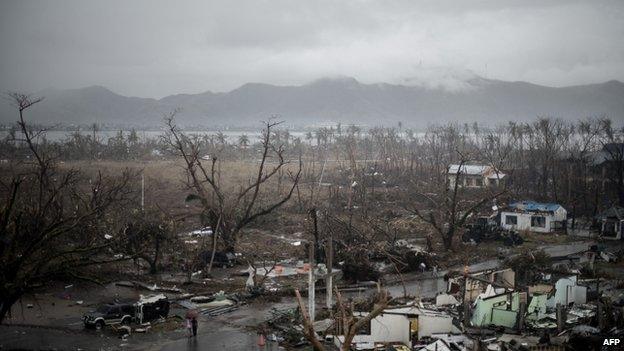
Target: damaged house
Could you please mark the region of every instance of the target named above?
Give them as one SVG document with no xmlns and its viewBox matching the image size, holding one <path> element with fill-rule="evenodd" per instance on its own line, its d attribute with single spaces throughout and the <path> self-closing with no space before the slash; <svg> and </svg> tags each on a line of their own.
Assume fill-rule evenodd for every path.
<svg viewBox="0 0 624 351">
<path fill-rule="evenodd" d="M 517 322 L 519 310 L 520 302 L 526 302 L 527 298 L 527 294 L 514 291 L 515 283 L 515 271 L 509 269 L 491 270 L 487 270 L 476 272 L 466 275 L 449 278 L 448 293 L 459 294 L 463 297 L 464 302 L 472 305 L 472 315 L 470 319 L 472 325 L 478 327 L 484 327 L 492 325 L 514 328 Z"/>
<path fill-rule="evenodd" d="M 527 296 L 526 293 L 504 291 L 500 294 L 498 289 L 495 289 L 490 286 L 487 292 L 477 299 L 475 302 L 471 320 L 473 326 L 483 327 L 491 325 L 497 326 L 501 326 L 514 329 L 517 323 L 520 304 L 521 300 L 526 303 Z"/>
<path fill-rule="evenodd" d="M 453 164 L 449 166 L 447 173 L 449 188 L 454 188 L 457 181 L 458 183 L 458 187 L 477 188 L 483 188 L 489 186 L 497 186 L 501 185 L 506 175 L 495 168 L 491 166 L 483 165 L 461 165 Z"/>
<path fill-rule="evenodd" d="M 620 240 L 624 239 L 624 208 L 617 206 L 612 206 L 612 207 L 599 214 L 597 218 L 599 222 L 599 226 L 601 238 L 605 239 L 614 240 Z"/>
<path fill-rule="evenodd" d="M 471 320 L 471 325 L 477 327 L 485 327 L 492 326 L 516 329 L 520 327 L 520 321 L 523 320 L 534 325 L 538 323 L 544 323 L 542 320 L 548 316 L 547 311 L 554 302 L 558 302 L 562 293 L 556 295 L 553 286 L 547 286 L 546 289 L 541 289 L 533 290 L 529 287 L 529 292 L 508 291 L 504 292 L 498 289 L 489 288 L 487 293 L 475 301 L 473 308 Z M 561 293 L 567 290 L 562 288 Z"/>
<path fill-rule="evenodd" d="M 508 208 L 501 212 L 501 227 L 510 230 L 525 230 L 543 233 L 549 233 L 560 229 L 564 229 L 567 218 L 567 211 L 561 205 L 552 203 L 540 203 L 532 201 L 511 202 Z"/>
<path fill-rule="evenodd" d="M 619 206 L 612 206 L 592 218 L 574 219 L 568 221 L 568 226 L 567 231 L 568 235 L 580 236 L 584 237 L 593 238 L 599 237 L 605 240 L 624 240 L 624 208 Z"/>
<path fill-rule="evenodd" d="M 453 324 L 453 317 L 446 312 L 420 306 L 405 306 L 407 307 L 389 308 L 384 310 L 382 314 L 371 320 L 365 333 L 357 335 L 353 340 L 356 349 L 362 349 L 373 348 L 375 344 L 392 343 L 402 343 L 406 345 L 412 345 L 412 342 L 426 337 L 430 337 L 435 334 L 456 334 L 460 332 Z M 337 347 L 340 347 L 345 337 L 341 336 L 337 336 L 333 339 Z M 367 313 L 360 313 L 361 317 Z"/>
<path fill-rule="evenodd" d="M 554 284 L 554 293 L 551 292 L 547 301 L 547 307 L 551 308 L 555 308 L 558 303 L 565 306 L 572 304 L 585 304 L 587 301 L 587 293 L 588 289 L 586 286 L 578 285 L 578 277 L 575 275 L 560 277 Z"/>
<path fill-rule="evenodd" d="M 493 286 L 502 290 L 501 291 L 513 290 L 515 283 L 515 272 L 509 268 L 508 269 L 492 270 L 486 270 L 472 273 L 465 277 L 465 283 L 463 276 L 449 277 L 447 291 L 450 294 L 455 294 L 460 293 L 466 301 L 473 302 L 483 294 L 486 293 L 488 288 Z M 465 291 L 462 292 L 462 284 Z"/>
<path fill-rule="evenodd" d="M 548 311 L 556 309 L 558 305 L 563 306 L 579 306 L 587 303 L 587 286 L 578 285 L 577 275 L 561 276 L 552 284 L 540 284 L 528 287 L 528 291 L 515 291 L 503 288 L 496 288 L 491 285 L 487 286 L 486 290 L 475 299 L 470 321 L 472 326 L 478 327 L 499 326 L 513 329 L 518 328 L 520 320 L 525 320 L 534 325 L 546 325 L 543 320 L 549 316 Z M 554 322 L 547 322 L 552 326 Z"/>
</svg>

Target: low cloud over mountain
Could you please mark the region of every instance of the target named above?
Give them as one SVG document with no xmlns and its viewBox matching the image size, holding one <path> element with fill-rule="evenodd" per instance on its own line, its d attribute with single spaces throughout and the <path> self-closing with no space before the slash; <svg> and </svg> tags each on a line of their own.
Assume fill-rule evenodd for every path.
<svg viewBox="0 0 624 351">
<path fill-rule="evenodd" d="M 328 121 L 369 125 L 393 125 L 400 121 L 408 126 L 423 127 L 430 123 L 450 121 L 487 123 L 493 121 L 516 120 L 530 120 L 538 116 L 550 116 L 571 120 L 604 115 L 618 121 L 624 114 L 624 84 L 618 81 L 567 87 L 548 87 L 522 82 L 508 82 L 474 77 L 467 80 L 463 88 L 455 90 L 418 85 L 362 84 L 351 77 L 321 79 L 302 86 L 278 86 L 251 82 L 227 93 L 179 94 L 157 99 L 126 97 L 99 86 L 68 90 L 45 90 L 36 94 L 45 97 L 44 101 L 33 108 L 27 116 L 31 121 L 45 124 L 62 123 L 67 124 L 106 123 L 142 125 L 156 125 L 161 123 L 163 114 L 176 108 L 182 108 L 178 118 L 179 123 L 186 125 L 218 125 L 247 126 L 275 115 L 293 125 L 307 125 L 322 121 Z M 15 121 L 18 115 L 5 100 L 0 108 L 0 120 L 3 124 Z"/>
</svg>

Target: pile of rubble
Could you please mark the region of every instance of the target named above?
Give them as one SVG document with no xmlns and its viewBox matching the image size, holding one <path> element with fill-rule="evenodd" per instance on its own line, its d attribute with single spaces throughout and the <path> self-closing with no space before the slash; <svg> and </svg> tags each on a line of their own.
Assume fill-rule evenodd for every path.
<svg viewBox="0 0 624 351">
<path fill-rule="evenodd" d="M 588 264 L 580 258 L 592 254 L 606 263 L 614 262 L 597 253 L 594 246 L 585 252 L 577 253 L 559 258 L 566 263 L 567 270 L 562 270 L 561 262 L 540 267 L 540 271 L 521 272 L 521 279 L 516 278 L 517 273 L 511 268 L 485 270 L 474 272 L 451 272 L 445 275 L 446 289 L 438 293 L 434 300 L 418 299 L 409 301 L 396 299 L 390 304 L 353 338 L 349 347 L 353 350 L 523 350 L 531 349 L 548 350 L 563 350 L 567 347 L 577 350 L 598 349 L 603 341 L 624 336 L 624 284 L 618 281 L 583 276 L 580 268 Z M 320 340 L 333 347 L 344 348 L 345 337 L 340 329 L 340 311 L 334 311 L 325 318 L 315 322 L 314 329 Z M 302 341 L 304 328 L 295 312 L 287 322 L 289 333 L 297 335 L 295 341 Z M 283 323 L 275 321 L 272 325 L 281 339 L 287 333 Z M 368 315 L 370 308 L 363 308 L 357 313 L 357 304 L 353 304 L 356 309 L 353 315 L 360 318 Z"/>
</svg>

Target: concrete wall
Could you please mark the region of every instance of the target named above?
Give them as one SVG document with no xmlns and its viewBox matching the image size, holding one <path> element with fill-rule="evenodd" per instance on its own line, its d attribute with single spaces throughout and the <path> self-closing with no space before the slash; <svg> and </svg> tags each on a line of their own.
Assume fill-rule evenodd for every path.
<svg viewBox="0 0 624 351">
<path fill-rule="evenodd" d="M 572 236 L 576 236 L 590 238 L 597 238 L 598 236 L 598 231 L 590 228 L 582 228 L 576 227 L 578 228 L 572 228 L 568 227 L 567 230 L 567 234 Z"/>
<path fill-rule="evenodd" d="M 554 213 L 553 221 L 566 221 L 567 219 L 567 212 L 564 208 L 560 206 Z"/>
<path fill-rule="evenodd" d="M 486 326 L 490 324 L 492 319 L 491 315 L 492 311 L 494 305 L 499 302 L 503 302 L 507 300 L 507 295 L 501 295 L 499 296 L 490 298 L 486 300 L 479 299 L 476 303 L 475 307 L 472 314 L 471 323 L 474 326 Z"/>
<path fill-rule="evenodd" d="M 548 233 L 552 231 L 552 223 L 556 219 L 551 215 L 537 215 L 545 217 L 545 227 L 531 227 L 531 217 L 535 215 L 530 213 L 525 213 L 507 212 L 503 211 L 501 214 L 501 227 L 505 229 L 512 230 L 528 230 L 533 232 Z M 517 220 L 517 224 L 515 225 L 506 224 L 506 216 L 516 216 Z"/>
<path fill-rule="evenodd" d="M 418 338 L 429 337 L 433 334 L 444 333 L 452 333 L 457 332 L 457 328 L 454 327 L 452 323 L 452 317 L 448 316 L 441 316 L 419 315 L 418 318 Z"/>
<path fill-rule="evenodd" d="M 511 269 L 507 269 L 505 270 L 493 272 L 492 282 L 493 282 L 504 285 L 510 288 L 514 288 L 515 286 L 515 272 Z"/>
<path fill-rule="evenodd" d="M 518 312 L 516 311 L 506 310 L 494 308 L 492 311 L 492 319 L 491 324 L 498 326 L 503 326 L 509 328 L 515 328 L 516 325 Z"/>
<path fill-rule="evenodd" d="M 453 295 L 445 294 L 438 294 L 436 297 L 436 305 L 438 306 L 455 305 L 459 304 L 459 302 Z"/>
<path fill-rule="evenodd" d="M 497 325 L 508 326 L 511 313 L 504 313 L 501 311 L 508 311 L 517 314 L 519 306 L 519 295 L 518 291 L 513 293 L 508 293 L 484 299 L 478 299 L 475 306 L 471 320 L 471 324 L 474 326 L 487 326 L 492 324 Z M 507 301 L 511 305 L 509 311 L 507 308 Z M 501 324 L 494 324 L 496 323 L 503 323 Z"/>
<path fill-rule="evenodd" d="M 378 316 L 371 321 L 371 333 L 372 339 L 376 342 L 401 342 L 410 344 L 410 322 L 408 317 L 404 315 L 399 315 L 389 314 L 385 313 Z"/>
<path fill-rule="evenodd" d="M 459 177 L 459 181 L 458 188 L 483 188 L 487 187 L 490 183 L 489 183 L 487 178 L 481 175 L 469 175 L 461 174 Z M 456 175 L 452 174 L 448 175 L 449 189 L 453 189 L 455 187 Z M 481 185 L 478 185 L 478 181 L 480 181 Z"/>
<path fill-rule="evenodd" d="M 583 304 L 587 302 L 587 287 L 577 285 L 577 276 L 569 276 L 571 277 L 562 278 L 557 281 L 555 285 L 555 295 L 548 299 L 547 306 L 553 308 L 558 304 L 567 305 L 571 303 L 579 304 Z"/>
<path fill-rule="evenodd" d="M 548 298 L 548 294 L 539 294 L 535 293 L 531 298 L 531 300 L 527 308 L 527 320 L 538 320 L 544 317 L 546 313 L 546 303 Z"/>
</svg>

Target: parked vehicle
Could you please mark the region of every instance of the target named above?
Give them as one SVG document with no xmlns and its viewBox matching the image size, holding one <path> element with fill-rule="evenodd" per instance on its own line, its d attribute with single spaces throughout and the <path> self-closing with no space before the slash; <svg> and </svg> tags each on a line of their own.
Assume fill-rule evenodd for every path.
<svg viewBox="0 0 624 351">
<path fill-rule="evenodd" d="M 137 301 L 122 303 L 110 303 L 102 305 L 95 310 L 89 312 L 84 315 L 83 320 L 85 327 L 93 327 L 98 330 L 103 329 L 106 325 L 121 324 L 127 325 L 133 322 L 139 323 L 139 324 L 151 321 L 159 318 L 163 318 L 168 316 L 170 304 L 165 295 L 159 294 L 160 295 L 143 296 Z"/>
<path fill-rule="evenodd" d="M 499 226 L 493 217 L 479 217 L 472 223 L 465 225 L 466 230 L 461 238 L 465 242 L 473 242 L 476 244 L 483 242 L 494 241 L 502 241 L 507 246 L 514 246 L 521 245 L 525 240 L 519 235 L 517 231 L 513 230 L 504 229 Z"/>
<path fill-rule="evenodd" d="M 213 262 L 214 266 L 226 268 L 229 267 L 233 267 L 236 263 L 237 254 L 230 252 L 220 251 L 216 251 Z M 212 256 L 212 251 L 207 250 L 200 253 L 199 256 L 200 260 L 207 265 L 210 261 Z"/>
<path fill-rule="evenodd" d="M 194 238 L 200 238 L 205 236 L 209 236 L 213 234 L 213 231 L 211 227 L 203 227 L 205 228 L 198 229 L 187 233 L 188 236 Z"/>
<path fill-rule="evenodd" d="M 134 305 L 130 303 L 114 303 L 110 304 L 106 304 L 99 307 L 94 311 L 87 312 L 83 317 L 83 321 L 86 327 L 93 327 L 98 330 L 102 329 L 105 325 L 120 324 L 129 324 L 132 322 L 135 311 Z"/>
</svg>

